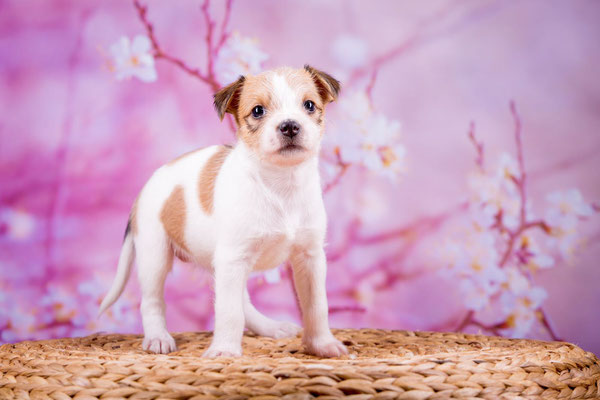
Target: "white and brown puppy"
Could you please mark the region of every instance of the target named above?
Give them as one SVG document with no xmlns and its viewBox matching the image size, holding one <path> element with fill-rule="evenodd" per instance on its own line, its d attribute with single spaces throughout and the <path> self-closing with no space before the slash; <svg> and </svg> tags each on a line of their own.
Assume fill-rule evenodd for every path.
<svg viewBox="0 0 600 400">
<path fill-rule="evenodd" d="M 296 288 L 302 310 L 304 330 L 303 342 L 309 352 L 318 356 L 333 357 L 348 353 L 346 347 L 332 335 L 328 322 L 328 309 L 325 286 L 326 262 L 324 247 L 326 220 L 318 170 L 318 155 L 323 134 L 325 105 L 337 98 L 340 87 L 339 82 L 324 72 L 306 66 L 302 69 L 281 68 L 253 76 L 242 77 L 214 95 L 214 102 L 220 118 L 226 113 L 232 113 L 238 126 L 236 147 L 214 146 L 189 153 L 159 168 L 145 185 L 132 209 L 114 283 L 101 305 L 100 313 L 112 305 L 123 291 L 135 254 L 142 295 L 141 305 L 144 333 L 143 349 L 158 353 L 168 353 L 176 349 L 176 343 L 166 328 L 163 290 L 165 278 L 172 265 L 173 256 L 211 268 L 215 281 L 215 325 L 212 343 L 204 353 L 205 357 L 240 356 L 244 327 L 260 335 L 278 338 L 296 335 L 301 329 L 294 324 L 274 321 L 258 312 L 251 303 L 246 286 L 249 272 L 274 268 L 288 259 L 292 264 Z"/>
</svg>

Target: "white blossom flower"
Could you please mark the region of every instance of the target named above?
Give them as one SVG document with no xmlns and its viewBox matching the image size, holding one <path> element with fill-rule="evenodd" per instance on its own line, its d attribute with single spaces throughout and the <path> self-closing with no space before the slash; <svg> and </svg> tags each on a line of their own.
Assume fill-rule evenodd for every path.
<svg viewBox="0 0 600 400">
<path fill-rule="evenodd" d="M 519 238 L 518 245 L 519 251 L 524 259 L 524 262 L 531 271 L 535 272 L 540 269 L 545 269 L 553 266 L 555 262 L 553 257 L 543 251 L 539 246 L 531 234 L 525 231 Z"/>
<path fill-rule="evenodd" d="M 136 35 L 131 43 L 128 37 L 123 36 L 114 44 L 109 48 L 114 61 L 110 64 L 111 68 L 116 72 L 116 78 L 120 80 L 128 78 L 135 77 L 145 82 L 152 82 L 157 80 L 157 74 L 155 68 L 153 55 L 151 54 L 152 46 L 150 39 L 143 35 Z"/>
<path fill-rule="evenodd" d="M 496 247 L 494 234 L 485 230 L 484 232 L 474 232 L 464 239 L 456 254 L 453 267 L 458 275 L 470 277 L 478 281 L 501 281 L 503 278 L 503 274 L 498 265 L 499 256 Z"/>
<path fill-rule="evenodd" d="M 473 221 L 477 227 L 483 229 L 488 228 L 496 222 L 496 217 L 500 216 L 503 225 L 509 229 L 515 229 L 520 223 L 521 201 L 517 185 L 515 179 L 520 179 L 520 174 L 517 162 L 507 153 L 503 153 L 500 157 L 496 170 L 492 174 L 480 171 L 475 172 L 469 176 L 468 185 L 471 193 L 472 211 Z"/>
<path fill-rule="evenodd" d="M 10 343 L 20 341 L 18 340 L 30 339 L 34 337 L 36 320 L 34 316 L 24 310 L 17 304 L 13 303 L 15 299 L 9 299 L 5 298 L 0 300 L 0 315 L 3 322 L 3 326 L 0 326 L 0 342 Z"/>
<path fill-rule="evenodd" d="M 400 142 L 400 122 L 387 119 L 383 114 L 373 112 L 365 92 L 356 92 L 340 99 L 340 107 L 341 113 L 338 123 L 334 128 L 330 139 L 335 140 L 341 151 L 342 159 L 347 162 L 363 165 L 368 169 L 393 179 L 397 178 L 405 169 L 405 148 Z"/>
<path fill-rule="evenodd" d="M 538 316 L 538 309 L 547 297 L 547 293 L 542 287 L 532 287 L 527 279 L 515 268 L 508 270 L 508 286 L 509 290 L 503 292 L 500 298 L 502 310 L 507 316 L 506 321 L 507 330 L 510 336 L 515 337 L 523 337 L 530 331 Z"/>
<path fill-rule="evenodd" d="M 480 311 L 489 305 L 491 297 L 498 292 L 502 284 L 506 279 L 504 271 L 498 265 L 499 258 L 494 235 L 488 231 L 474 232 L 459 242 L 452 242 L 446 247 L 451 273 L 460 280 L 459 287 L 465 306 L 471 310 Z"/>
<path fill-rule="evenodd" d="M 551 229 L 551 237 L 548 242 L 548 246 L 557 247 L 564 258 L 568 259 L 572 257 L 580 241 L 577 234 L 577 226 L 580 218 L 590 216 L 594 213 L 591 205 L 585 202 L 579 190 L 575 189 L 571 189 L 563 192 L 554 192 L 549 194 L 546 199 L 551 204 L 547 211 L 545 220 L 549 225 Z"/>
<path fill-rule="evenodd" d="M 341 67 L 348 69 L 353 69 L 361 67 L 367 62 L 368 46 L 365 40 L 357 36 L 347 34 L 343 34 L 335 38 L 331 46 L 332 53 L 335 59 Z"/>
<path fill-rule="evenodd" d="M 575 228 L 578 217 L 587 217 L 593 215 L 593 209 L 590 204 L 584 201 L 583 197 L 578 189 L 571 189 L 563 192 L 551 192 L 546 198 L 550 205 L 546 218 L 547 222 L 553 227 L 560 228 L 568 233 Z"/>
<path fill-rule="evenodd" d="M 530 286 L 529 280 L 515 267 L 509 267 L 505 269 L 506 279 L 502 284 L 502 288 L 514 294 L 519 294 L 527 292 Z"/>
<path fill-rule="evenodd" d="M 235 81 L 240 75 L 255 74 L 261 72 L 263 62 L 268 59 L 268 55 L 259 49 L 257 40 L 243 37 L 238 32 L 234 32 L 228 39 L 223 47 L 218 54 L 215 63 L 215 70 L 219 81 L 223 84 L 229 83 Z"/>
<path fill-rule="evenodd" d="M 0 224 L 5 226 L 7 236 L 15 240 L 23 240 L 31 237 L 35 230 L 36 225 L 34 216 L 22 209 L 5 208 L 0 211 Z"/>
<path fill-rule="evenodd" d="M 498 213 L 498 209 L 495 205 L 483 203 L 469 202 L 469 215 L 475 229 L 480 231 L 482 230 L 491 228 L 496 222 L 496 217 Z"/>
<path fill-rule="evenodd" d="M 503 183 L 507 190 L 514 191 L 517 189 L 515 181 L 521 179 L 521 174 L 519 166 L 517 161 L 508 153 L 505 152 L 500 155 L 496 172 L 496 177 L 498 181 Z"/>
<path fill-rule="evenodd" d="M 482 282 L 476 282 L 471 279 L 462 279 L 459 284 L 459 288 L 462 298 L 464 304 L 467 309 L 475 311 L 480 311 L 489 306 L 492 296 L 497 292 L 498 288 L 492 281 Z"/>
<path fill-rule="evenodd" d="M 338 106 L 344 116 L 344 120 L 356 125 L 361 134 L 367 134 L 369 127 L 368 123 L 374 112 L 371 106 L 369 99 L 364 91 L 355 91 L 355 92 L 342 96 L 339 101 Z"/>
<path fill-rule="evenodd" d="M 528 334 L 536 321 L 536 312 L 527 307 L 515 307 L 512 313 L 507 317 L 506 322 L 505 334 L 513 338 L 523 338 Z"/>
</svg>

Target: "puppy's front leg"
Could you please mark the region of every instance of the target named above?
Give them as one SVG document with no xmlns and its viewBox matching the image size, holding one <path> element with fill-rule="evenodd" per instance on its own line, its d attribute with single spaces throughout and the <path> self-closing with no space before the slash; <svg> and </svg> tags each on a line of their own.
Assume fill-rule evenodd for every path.
<svg viewBox="0 0 600 400">
<path fill-rule="evenodd" d="M 209 358 L 222 357 L 238 357 L 242 355 L 241 344 L 245 322 L 243 306 L 245 285 L 250 265 L 242 258 L 231 257 L 231 249 L 217 250 L 214 259 L 215 315 L 215 325 L 212 342 L 208 349 L 204 352 L 203 357 Z"/>
<path fill-rule="evenodd" d="M 295 248 L 291 258 L 296 288 L 302 310 L 304 330 L 303 343 L 311 354 L 323 357 L 336 357 L 347 353 L 346 347 L 334 337 L 330 330 L 328 320 L 328 308 L 325 283 L 326 277 L 326 259 L 323 247 L 316 247 L 312 248 Z"/>
</svg>

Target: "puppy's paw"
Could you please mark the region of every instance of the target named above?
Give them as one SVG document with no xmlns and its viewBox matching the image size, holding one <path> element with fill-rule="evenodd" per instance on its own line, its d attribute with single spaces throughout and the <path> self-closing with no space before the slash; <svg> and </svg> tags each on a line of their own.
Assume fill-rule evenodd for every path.
<svg viewBox="0 0 600 400">
<path fill-rule="evenodd" d="M 262 336 L 270 337 L 276 339 L 294 337 L 303 330 L 302 328 L 295 324 L 290 322 L 277 322 L 275 321 L 267 326 L 260 329 L 260 332 L 255 332 Z"/>
<path fill-rule="evenodd" d="M 317 338 L 307 339 L 304 343 L 308 352 L 313 355 L 326 358 L 333 357 L 337 357 L 343 355 L 348 354 L 348 351 L 345 345 L 331 335 L 327 337 L 323 338 Z"/>
<path fill-rule="evenodd" d="M 240 348 L 229 347 L 216 345 L 212 345 L 206 350 L 201 357 L 206 358 L 229 357 L 241 357 L 242 353 Z"/>
<path fill-rule="evenodd" d="M 174 351 L 177 349 L 175 341 L 171 335 L 167 332 L 163 332 L 162 334 L 152 335 L 145 335 L 142 345 L 143 350 L 144 350 L 159 354 L 167 354 Z"/>
</svg>

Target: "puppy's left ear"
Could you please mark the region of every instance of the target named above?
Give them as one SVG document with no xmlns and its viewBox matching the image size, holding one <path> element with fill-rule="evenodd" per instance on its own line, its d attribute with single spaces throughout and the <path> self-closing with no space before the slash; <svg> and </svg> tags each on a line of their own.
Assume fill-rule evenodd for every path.
<svg viewBox="0 0 600 400">
<path fill-rule="evenodd" d="M 307 72 L 310 73 L 316 85 L 320 95 L 324 103 L 328 103 L 336 100 L 339 94 L 341 87 L 340 82 L 334 78 L 330 75 L 322 71 L 316 69 L 308 65 L 303 66 Z"/>
<path fill-rule="evenodd" d="M 239 97 L 245 80 L 245 76 L 240 76 L 238 80 L 223 88 L 214 94 L 214 105 L 220 119 L 223 120 L 225 113 L 229 113 L 233 114 L 237 121 L 237 110 L 239 103 Z"/>
</svg>

